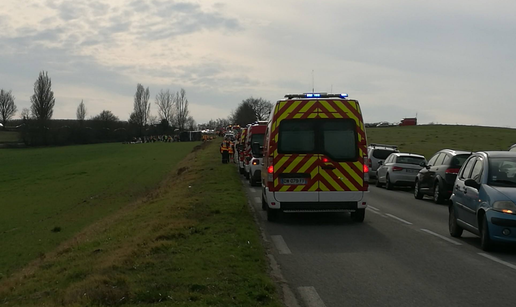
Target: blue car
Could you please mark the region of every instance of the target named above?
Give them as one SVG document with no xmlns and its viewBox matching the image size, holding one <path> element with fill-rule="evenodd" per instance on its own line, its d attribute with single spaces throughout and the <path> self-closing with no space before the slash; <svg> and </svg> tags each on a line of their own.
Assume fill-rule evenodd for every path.
<svg viewBox="0 0 516 307">
<path fill-rule="evenodd" d="M 486 251 L 491 249 L 494 243 L 516 243 L 516 152 L 502 151 L 486 151 L 472 154 L 461 168 L 454 183 L 449 210 L 449 232 L 452 237 L 460 237 L 464 229 L 481 237 L 481 248 Z"/>
</svg>

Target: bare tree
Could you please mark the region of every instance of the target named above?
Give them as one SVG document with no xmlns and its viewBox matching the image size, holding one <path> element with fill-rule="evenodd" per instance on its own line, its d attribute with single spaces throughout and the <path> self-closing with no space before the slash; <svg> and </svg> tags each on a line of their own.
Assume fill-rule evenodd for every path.
<svg viewBox="0 0 516 307">
<path fill-rule="evenodd" d="M 111 111 L 107 110 L 103 110 L 101 113 L 91 118 L 91 120 L 101 121 L 106 122 L 114 122 L 119 121 L 119 118 L 112 113 Z"/>
<path fill-rule="evenodd" d="M 31 108 L 32 116 L 37 119 L 43 122 L 51 119 L 53 114 L 53 110 L 55 103 L 54 93 L 51 89 L 51 80 L 48 76 L 47 72 L 41 71 L 39 76 L 34 85 L 34 95 L 31 96 L 31 101 L 32 103 Z"/>
<path fill-rule="evenodd" d="M 145 89 L 142 84 L 137 84 L 137 90 L 134 96 L 134 108 L 133 112 L 130 116 L 130 121 L 135 124 L 139 126 L 140 130 L 140 135 L 144 134 L 143 133 L 143 129 L 147 123 L 149 118 L 150 110 L 150 105 L 149 101 L 150 95 L 149 88 Z"/>
<path fill-rule="evenodd" d="M 161 90 L 156 96 L 156 102 L 155 102 L 158 107 L 158 113 L 160 120 L 164 120 L 163 119 L 167 120 L 169 126 L 173 124 L 174 114 L 174 95 L 170 93 L 170 91 L 169 90 L 165 91 Z"/>
<path fill-rule="evenodd" d="M 20 115 L 20 118 L 25 120 L 30 118 L 30 110 L 27 108 L 23 108 Z"/>
<path fill-rule="evenodd" d="M 246 100 L 245 100 L 240 104 L 239 104 L 237 108 L 233 113 L 231 117 L 231 122 L 243 126 L 247 125 L 248 123 L 252 123 L 256 121 L 257 120 L 257 116 L 255 111 L 251 103 Z"/>
<path fill-rule="evenodd" d="M 186 121 L 185 126 L 188 130 L 193 131 L 197 130 L 196 129 L 196 123 L 193 117 L 191 116 L 189 116 Z"/>
<path fill-rule="evenodd" d="M 12 94 L 12 92 L 10 91 L 4 91 L 2 88 L 0 91 L 0 120 L 3 125 L 3 128 L 6 129 L 6 125 L 7 121 L 11 119 L 17 111 L 17 108 L 14 102 L 15 98 Z"/>
<path fill-rule="evenodd" d="M 176 92 L 176 95 L 174 103 L 175 103 L 177 113 L 176 114 L 176 121 L 177 125 L 180 130 L 181 131 L 185 130 L 188 117 L 189 113 L 188 106 L 189 103 L 187 98 L 186 97 L 186 93 L 185 91 L 182 87 L 179 92 Z"/>
<path fill-rule="evenodd" d="M 78 107 L 76 112 L 77 120 L 81 122 L 83 122 L 85 119 L 87 113 L 86 108 L 83 102 L 83 100 L 81 100 L 81 102 Z"/>
<path fill-rule="evenodd" d="M 268 119 L 272 110 L 273 106 L 273 105 L 270 101 L 260 98 L 255 98 L 251 97 L 243 101 L 245 103 L 249 103 L 249 104 L 253 109 L 255 113 L 257 120 L 263 121 Z"/>
<path fill-rule="evenodd" d="M 151 125 L 158 125 L 160 122 L 158 118 L 158 116 L 153 115 L 149 115 L 148 119 L 148 123 Z"/>
</svg>

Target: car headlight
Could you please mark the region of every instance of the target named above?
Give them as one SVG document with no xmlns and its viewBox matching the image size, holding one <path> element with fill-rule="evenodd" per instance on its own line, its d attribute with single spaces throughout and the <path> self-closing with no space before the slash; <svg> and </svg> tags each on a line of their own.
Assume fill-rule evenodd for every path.
<svg viewBox="0 0 516 307">
<path fill-rule="evenodd" d="M 510 201 L 497 201 L 493 203 L 493 209 L 497 211 L 499 211 L 510 214 L 515 214 L 516 212 L 516 205 L 514 202 Z"/>
</svg>

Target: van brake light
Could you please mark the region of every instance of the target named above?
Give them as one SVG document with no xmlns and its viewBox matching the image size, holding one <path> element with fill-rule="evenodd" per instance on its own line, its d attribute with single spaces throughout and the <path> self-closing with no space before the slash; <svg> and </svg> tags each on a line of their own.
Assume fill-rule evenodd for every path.
<svg viewBox="0 0 516 307">
<path fill-rule="evenodd" d="M 326 157 L 323 157 L 322 160 L 323 163 L 328 163 L 329 161 L 330 160 Z"/>
<path fill-rule="evenodd" d="M 273 165 L 270 165 L 267 170 L 269 174 L 272 174 L 274 172 L 274 168 Z"/>
<path fill-rule="evenodd" d="M 364 164 L 363 167 L 363 172 L 365 173 L 369 173 L 369 166 L 366 164 Z"/>
</svg>

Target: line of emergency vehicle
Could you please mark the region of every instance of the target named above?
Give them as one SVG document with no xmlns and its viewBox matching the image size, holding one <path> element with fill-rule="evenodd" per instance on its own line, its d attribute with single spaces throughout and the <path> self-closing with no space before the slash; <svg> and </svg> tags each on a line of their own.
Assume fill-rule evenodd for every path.
<svg viewBox="0 0 516 307">
<path fill-rule="evenodd" d="M 239 150 L 240 171 L 249 179 L 251 185 L 262 185 L 262 209 L 267 211 L 268 221 L 276 221 L 281 214 L 293 212 L 350 212 L 352 221 L 363 222 L 367 204 L 369 168 L 367 162 L 367 145 L 365 128 L 359 102 L 348 98 L 347 94 L 307 93 L 303 94 L 289 94 L 283 99 L 277 101 L 267 122 L 259 122 L 247 125 L 241 136 Z"/>
</svg>

